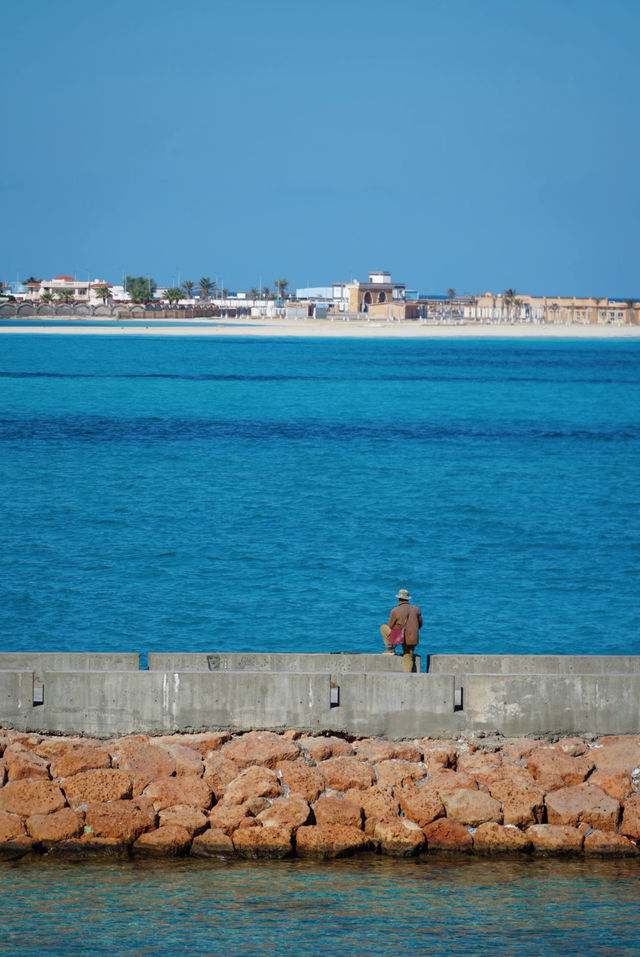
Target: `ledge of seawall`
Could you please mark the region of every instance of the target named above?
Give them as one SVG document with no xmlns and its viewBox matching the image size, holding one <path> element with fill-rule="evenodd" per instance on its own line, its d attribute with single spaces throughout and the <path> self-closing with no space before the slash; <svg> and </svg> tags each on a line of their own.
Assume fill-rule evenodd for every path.
<svg viewBox="0 0 640 957">
<path fill-rule="evenodd" d="M 140 669 L 139 655 L 33 654 L 0 653 L 0 725 L 10 725 L 26 732 L 84 734 L 105 737 L 135 733 L 166 734 L 214 728 L 239 732 L 260 728 L 277 732 L 293 727 L 315 733 L 408 738 L 425 735 L 445 737 L 494 732 L 507 736 L 558 734 L 640 734 L 640 656 L 482 655 L 428 655 L 424 672 L 418 660 L 415 674 L 404 674 L 401 658 L 380 654 L 221 654 L 149 654 L 149 669 Z"/>
<path fill-rule="evenodd" d="M 640 858 L 640 735 L 548 739 L 484 737 L 400 740 L 301 733 L 297 731 L 205 732 L 156 736 L 141 734 L 103 740 L 74 736 L 29 733 L 0 728 L 0 858 L 62 858 L 191 856 L 212 859 L 301 857 L 323 859 L 373 852 L 398 857 L 432 853 L 631 856 Z"/>
</svg>

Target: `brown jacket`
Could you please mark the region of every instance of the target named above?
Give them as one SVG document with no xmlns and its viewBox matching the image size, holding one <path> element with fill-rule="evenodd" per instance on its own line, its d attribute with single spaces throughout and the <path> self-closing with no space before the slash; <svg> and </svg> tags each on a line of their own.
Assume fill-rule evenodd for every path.
<svg viewBox="0 0 640 957">
<path fill-rule="evenodd" d="M 388 624 L 390 628 L 404 627 L 406 620 L 405 639 L 405 644 L 413 646 L 417 645 L 419 640 L 419 630 L 422 626 L 423 622 L 420 608 L 403 600 L 398 603 L 391 611 Z"/>
</svg>

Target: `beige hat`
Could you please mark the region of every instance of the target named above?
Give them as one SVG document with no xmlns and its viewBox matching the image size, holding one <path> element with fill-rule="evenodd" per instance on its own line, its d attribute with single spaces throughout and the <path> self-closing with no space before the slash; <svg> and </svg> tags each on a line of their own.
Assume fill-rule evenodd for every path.
<svg viewBox="0 0 640 957">
<path fill-rule="evenodd" d="M 395 597 L 399 599 L 410 600 L 410 595 L 407 589 L 401 587 Z"/>
</svg>

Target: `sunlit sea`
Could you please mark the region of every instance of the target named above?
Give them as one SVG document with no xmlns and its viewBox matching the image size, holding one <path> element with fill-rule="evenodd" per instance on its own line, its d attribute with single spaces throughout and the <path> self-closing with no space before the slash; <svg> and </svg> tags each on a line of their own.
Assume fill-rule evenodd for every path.
<svg viewBox="0 0 640 957">
<path fill-rule="evenodd" d="M 640 341 L 498 340 L 376 341 L 27 335 L 0 337 L 0 641 L 5 649 L 99 651 L 247 650 L 374 651 L 398 587 L 407 587 L 423 612 L 422 652 L 640 653 L 638 585 L 640 570 Z"/>
<path fill-rule="evenodd" d="M 374 651 L 398 587 L 407 587 L 423 612 L 422 652 L 640 654 L 640 343 L 632 341 L 429 340 L 421 341 L 11 335 L 0 336 L 0 650 L 191 651 L 244 650 Z M 0 866 L 0 952 L 15 954 L 131 954 L 428 955 L 640 954 L 637 862 L 489 861 L 429 858 L 415 862 L 360 861 L 318 866 L 295 861 L 264 865 L 184 862 L 173 865 L 25 863 Z"/>
<path fill-rule="evenodd" d="M 0 869 L 0 952 L 15 955 L 75 955 L 98 953 L 123 957 L 191 955 L 307 957 L 445 957 L 461 953 L 476 957 L 575 957 L 635 957 L 640 952 L 637 862 L 492 860 L 428 857 L 415 861 L 357 860 L 320 864 L 292 861 L 263 863 L 181 862 L 162 864 L 75 864 L 49 863 L 6 865 Z"/>
</svg>

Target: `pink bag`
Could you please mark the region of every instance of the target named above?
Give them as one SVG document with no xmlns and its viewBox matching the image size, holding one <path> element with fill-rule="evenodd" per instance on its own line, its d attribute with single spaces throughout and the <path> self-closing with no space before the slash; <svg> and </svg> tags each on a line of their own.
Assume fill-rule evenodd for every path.
<svg viewBox="0 0 640 957">
<path fill-rule="evenodd" d="M 404 637 L 405 627 L 401 628 L 395 628 L 391 629 L 387 640 L 388 640 L 389 645 L 395 646 L 404 644 Z"/>
<path fill-rule="evenodd" d="M 404 644 L 406 627 L 411 612 L 409 612 L 404 624 L 401 628 L 397 627 L 391 629 L 388 638 L 389 645 L 395 646 Z"/>
</svg>

